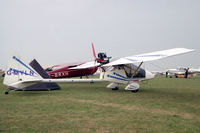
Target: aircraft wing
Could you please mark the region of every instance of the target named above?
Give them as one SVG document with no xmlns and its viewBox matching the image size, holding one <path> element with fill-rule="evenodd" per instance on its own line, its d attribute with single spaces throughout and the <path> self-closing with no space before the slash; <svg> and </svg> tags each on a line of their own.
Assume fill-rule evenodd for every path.
<svg viewBox="0 0 200 133">
<path fill-rule="evenodd" d="M 168 70 L 169 73 L 172 74 L 185 74 L 185 71 L 172 70 Z"/>
<path fill-rule="evenodd" d="M 82 64 L 75 67 L 69 68 L 72 69 L 84 69 L 88 68 L 97 67 L 101 65 L 101 64 L 95 61 L 89 61 L 91 62 L 86 62 Z"/>
<path fill-rule="evenodd" d="M 78 62 L 76 63 L 68 63 L 55 65 L 52 67 L 57 67 L 62 68 L 67 66 L 70 67 L 77 66 L 83 64 L 83 62 Z"/>
<path fill-rule="evenodd" d="M 173 56 L 180 54 L 182 54 L 194 51 L 193 49 L 179 48 L 175 48 L 167 50 L 153 52 L 149 53 L 148 53 L 137 55 L 130 56 L 122 58 L 119 59 L 109 63 L 103 66 L 109 66 L 118 65 L 127 64 L 138 63 L 143 62 L 156 60 L 168 57 Z"/>
<path fill-rule="evenodd" d="M 189 74 L 191 74 L 200 73 L 200 71 L 196 69 L 189 69 Z"/>
</svg>

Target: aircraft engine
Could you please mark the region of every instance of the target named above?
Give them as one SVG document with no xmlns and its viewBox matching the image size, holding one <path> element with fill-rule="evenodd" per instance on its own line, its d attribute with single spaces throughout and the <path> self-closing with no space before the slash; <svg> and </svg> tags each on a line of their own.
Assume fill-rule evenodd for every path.
<svg viewBox="0 0 200 133">
<path fill-rule="evenodd" d="M 105 54 L 107 53 L 98 53 L 98 58 L 104 61 L 97 61 L 97 62 L 102 64 L 106 64 L 110 62 L 111 57 L 109 57 Z"/>
</svg>

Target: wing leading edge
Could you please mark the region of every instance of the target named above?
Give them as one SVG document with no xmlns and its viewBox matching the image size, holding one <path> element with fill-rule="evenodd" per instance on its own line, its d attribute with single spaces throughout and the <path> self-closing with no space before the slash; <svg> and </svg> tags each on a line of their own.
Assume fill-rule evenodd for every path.
<svg viewBox="0 0 200 133">
<path fill-rule="evenodd" d="M 83 69 L 95 67 L 101 66 L 99 65 L 101 64 L 95 61 L 89 61 L 91 62 L 87 62 L 82 64 L 75 67 L 69 68 L 73 70 L 78 69 L 76 70 L 80 69 Z"/>
<path fill-rule="evenodd" d="M 129 64 L 143 62 L 156 60 L 168 57 L 177 55 L 187 53 L 194 51 L 193 49 L 179 48 L 175 48 L 171 49 L 159 51 L 148 53 L 136 55 L 126 57 L 122 58 L 119 59 L 109 63 L 103 66 L 112 66 L 114 65 Z"/>
</svg>

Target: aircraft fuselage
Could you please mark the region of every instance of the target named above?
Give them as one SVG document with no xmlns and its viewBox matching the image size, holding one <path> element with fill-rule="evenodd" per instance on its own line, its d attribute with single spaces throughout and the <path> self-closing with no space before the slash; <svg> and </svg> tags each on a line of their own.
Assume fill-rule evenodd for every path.
<svg viewBox="0 0 200 133">
<path fill-rule="evenodd" d="M 97 70 L 99 68 L 95 67 L 83 69 L 71 69 L 69 68 L 71 67 L 67 66 L 62 68 L 48 72 L 49 76 L 52 78 L 64 78 L 77 77 L 86 76 L 94 74 Z"/>
</svg>

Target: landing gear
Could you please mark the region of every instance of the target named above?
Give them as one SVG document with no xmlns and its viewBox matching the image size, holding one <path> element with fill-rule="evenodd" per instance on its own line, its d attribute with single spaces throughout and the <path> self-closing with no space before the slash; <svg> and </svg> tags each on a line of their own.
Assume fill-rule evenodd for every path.
<svg viewBox="0 0 200 133">
<path fill-rule="evenodd" d="M 107 88 L 109 88 L 113 90 L 119 90 L 119 84 L 117 83 L 109 83 L 111 84 L 107 85 Z"/>
<path fill-rule="evenodd" d="M 133 90 L 130 92 L 136 93 L 140 90 L 138 89 L 134 90 Z"/>
<path fill-rule="evenodd" d="M 20 89 L 7 89 L 9 90 L 5 92 L 5 95 L 8 95 L 10 91 L 11 92 L 19 90 L 22 90 Z M 24 91 L 23 88 L 22 91 Z"/>
<path fill-rule="evenodd" d="M 113 88 L 111 89 L 113 90 L 119 90 L 119 88 L 117 87 Z"/>
</svg>

